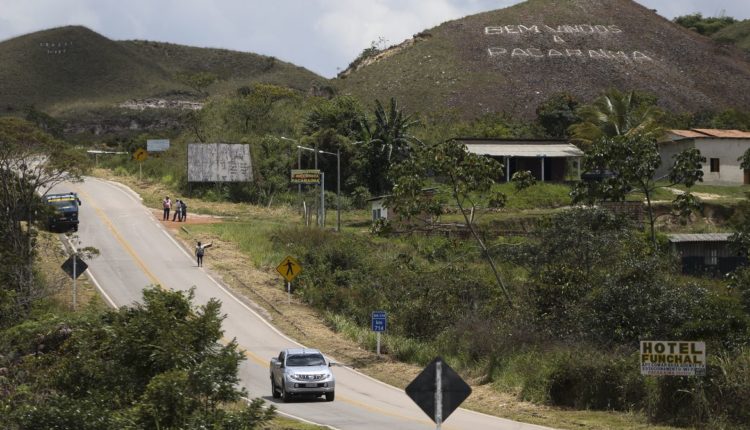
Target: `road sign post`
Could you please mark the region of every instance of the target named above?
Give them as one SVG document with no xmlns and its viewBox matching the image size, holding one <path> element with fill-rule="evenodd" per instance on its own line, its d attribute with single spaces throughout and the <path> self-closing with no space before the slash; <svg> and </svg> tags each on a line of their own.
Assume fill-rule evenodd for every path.
<svg viewBox="0 0 750 430">
<path fill-rule="evenodd" d="M 287 280 L 286 284 L 288 296 L 288 304 L 292 303 L 291 302 L 291 281 L 302 271 L 302 267 L 300 263 L 294 258 L 288 255 L 277 267 L 276 269 L 279 274 Z"/>
<path fill-rule="evenodd" d="M 387 329 L 387 313 L 384 311 L 373 311 L 371 315 L 371 327 L 372 331 L 376 332 L 377 343 L 376 350 L 378 356 L 380 356 L 381 347 L 381 333 Z"/>
<path fill-rule="evenodd" d="M 452 413 L 472 392 L 471 387 L 467 384 L 461 378 L 441 357 L 437 357 L 406 387 L 405 392 L 436 424 L 436 428 L 440 430 L 442 424 Z"/>
<path fill-rule="evenodd" d="M 74 311 L 76 309 L 77 301 L 77 284 L 76 282 L 78 277 L 87 270 L 88 266 L 77 254 L 74 254 L 66 260 L 60 267 L 72 278 L 73 282 L 73 288 L 72 307 Z"/>
<path fill-rule="evenodd" d="M 139 180 L 143 179 L 142 178 L 142 162 L 146 159 L 148 158 L 148 154 L 147 150 L 143 148 L 140 148 L 134 152 L 133 157 L 135 160 L 139 162 Z"/>
</svg>

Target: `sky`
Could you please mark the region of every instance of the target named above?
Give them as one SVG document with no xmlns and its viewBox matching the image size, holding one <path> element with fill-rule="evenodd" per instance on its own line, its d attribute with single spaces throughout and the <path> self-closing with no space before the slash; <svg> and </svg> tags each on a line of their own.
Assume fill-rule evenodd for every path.
<svg viewBox="0 0 750 430">
<path fill-rule="evenodd" d="M 0 41 L 39 30 L 68 25 L 83 25 L 113 40 L 148 40 L 202 47 L 221 48 L 273 56 L 306 68 L 326 77 L 333 77 L 374 42 L 380 41 L 380 48 L 399 43 L 415 34 L 444 22 L 477 13 L 506 7 L 521 2 L 517 0 L 130 0 L 0 0 Z M 750 0 L 636 0 L 667 18 L 700 12 L 705 16 L 725 15 L 740 19 L 750 19 Z"/>
</svg>

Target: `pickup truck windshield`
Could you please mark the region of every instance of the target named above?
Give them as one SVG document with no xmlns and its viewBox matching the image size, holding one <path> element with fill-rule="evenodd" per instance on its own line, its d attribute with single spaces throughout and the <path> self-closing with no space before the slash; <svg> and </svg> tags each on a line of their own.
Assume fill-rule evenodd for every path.
<svg viewBox="0 0 750 430">
<path fill-rule="evenodd" d="M 291 355 L 287 357 L 286 364 L 288 367 L 311 366 L 322 366 L 326 364 L 325 360 L 321 354 L 308 354 L 304 355 Z"/>
<path fill-rule="evenodd" d="M 48 203 L 58 209 L 64 210 L 65 209 L 72 209 L 76 207 L 75 200 L 69 199 L 71 200 L 50 200 Z"/>
</svg>

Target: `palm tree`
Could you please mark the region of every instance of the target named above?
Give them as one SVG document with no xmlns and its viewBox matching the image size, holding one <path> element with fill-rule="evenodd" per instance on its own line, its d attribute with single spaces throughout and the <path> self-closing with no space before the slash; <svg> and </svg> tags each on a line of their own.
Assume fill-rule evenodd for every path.
<svg viewBox="0 0 750 430">
<path fill-rule="evenodd" d="M 379 100 L 375 100 L 374 120 L 372 124 L 366 120 L 362 121 L 360 129 L 360 140 L 367 145 L 364 150 L 366 169 L 362 170 L 366 177 L 366 182 L 371 192 L 377 194 L 389 191 L 392 186 L 391 180 L 387 177 L 391 165 L 402 161 L 410 155 L 413 145 L 422 145 L 421 141 L 407 132 L 421 123 L 411 114 L 406 114 L 403 109 L 399 109 L 395 99 L 391 99 L 387 110 Z"/>
<path fill-rule="evenodd" d="M 632 91 L 628 93 L 623 93 L 615 89 L 610 89 L 593 103 L 579 108 L 578 113 L 582 121 L 569 127 L 571 137 L 585 146 L 589 146 L 596 140 L 607 137 L 640 135 L 645 138 L 657 138 L 661 136 L 662 130 L 658 123 L 663 113 L 652 103 L 644 102 Z"/>
</svg>

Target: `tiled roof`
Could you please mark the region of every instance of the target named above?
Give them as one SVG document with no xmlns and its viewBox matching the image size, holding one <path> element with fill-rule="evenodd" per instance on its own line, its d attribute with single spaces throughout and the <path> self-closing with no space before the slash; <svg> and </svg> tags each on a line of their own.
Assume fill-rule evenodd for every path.
<svg viewBox="0 0 750 430">
<path fill-rule="evenodd" d="M 673 129 L 668 131 L 669 133 L 684 138 L 737 138 L 750 139 L 750 132 L 747 132 L 739 130 L 706 129 L 697 129 L 683 130 Z"/>
</svg>

